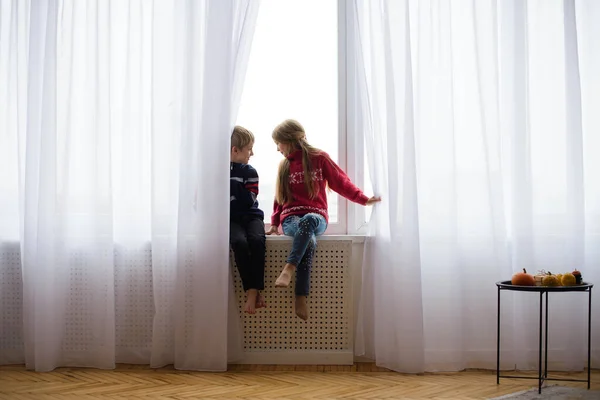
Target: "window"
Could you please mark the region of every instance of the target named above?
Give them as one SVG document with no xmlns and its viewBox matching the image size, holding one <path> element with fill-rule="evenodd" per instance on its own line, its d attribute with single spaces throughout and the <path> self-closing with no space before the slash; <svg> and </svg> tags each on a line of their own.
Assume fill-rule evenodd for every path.
<svg viewBox="0 0 600 400">
<path fill-rule="evenodd" d="M 257 136 L 252 161 L 261 178 L 259 200 L 269 222 L 274 194 L 274 187 L 278 164 L 281 158 L 271 138 L 273 128 L 287 118 L 298 119 L 306 129 L 310 143 L 326 151 L 368 195 L 372 191 L 365 183 L 364 156 L 353 156 L 354 148 L 348 150 L 347 141 L 362 143 L 360 132 L 347 131 L 346 110 L 347 101 L 346 0 L 262 0 L 239 109 L 237 123 L 250 129 Z M 119 104 L 132 100 L 123 98 L 118 91 L 103 88 L 102 95 L 113 104 L 109 109 L 98 110 L 89 106 L 85 81 L 96 72 L 85 69 L 86 35 L 59 35 L 57 41 L 58 116 L 57 156 L 59 173 L 57 182 L 59 195 L 68 187 L 70 211 L 86 213 L 85 207 L 96 204 L 97 191 L 102 197 L 100 204 L 111 206 L 118 215 L 149 214 L 151 198 L 149 150 L 138 149 L 135 159 L 120 149 L 140 139 L 148 147 L 148 116 L 152 111 L 151 96 L 140 96 L 145 101 L 131 102 L 135 111 Z M 124 28 L 129 34 L 127 41 L 117 41 L 110 49 L 111 57 L 102 68 L 110 72 L 110 87 L 122 88 L 125 81 L 132 93 L 143 93 L 150 88 L 152 47 L 138 47 L 147 32 L 147 12 L 130 23 L 136 27 L 129 30 L 127 7 L 112 7 L 111 14 L 115 23 L 109 28 L 117 38 Z M 16 240 L 20 237 L 18 167 L 18 137 L 23 134 L 22 113 L 18 113 L 19 102 L 8 102 L 8 107 L 0 112 L 10 136 L 5 136 L 0 147 L 0 194 L 0 240 Z M 366 208 L 348 202 L 334 192 L 329 192 L 330 224 L 327 233 L 334 234 L 354 233 L 356 228 L 364 225 Z M 123 129 L 128 135 L 114 134 L 117 140 L 107 141 L 109 136 L 97 134 L 103 141 L 99 147 L 89 141 L 90 127 L 96 127 L 96 120 L 87 116 L 86 112 L 111 115 L 111 129 Z M 78 15 L 69 15 L 59 20 L 69 31 L 78 32 L 85 27 Z M 0 76 L 11 76 L 12 69 L 26 64 L 26 59 L 0 61 Z M 20 85 L 0 85 L 0 97 L 9 98 L 23 92 Z M 176 185 L 173 191 L 161 191 L 161 208 L 173 203 L 169 193 L 175 193 Z M 124 157 L 128 173 L 123 175 L 116 161 Z M 83 132 L 84 136 L 73 134 L 74 141 L 68 148 L 65 141 L 71 132 Z M 104 153 L 94 161 L 83 154 L 94 154 L 96 147 Z M 168 142 L 169 149 L 163 161 L 167 166 L 174 143 Z M 122 64 L 130 46 L 137 50 L 127 55 L 130 60 L 126 67 Z M 73 12 L 86 14 L 86 7 L 74 8 Z M 145 202 L 141 205 L 136 201 L 120 201 L 140 198 Z M 63 96 L 71 96 L 75 101 L 67 102 Z M 170 100 L 165 98 L 161 105 L 169 106 Z M 122 200 L 111 203 L 110 195 Z M 103 155 L 115 152 L 110 158 Z M 166 148 L 162 142 L 155 145 Z"/>
<path fill-rule="evenodd" d="M 262 0 L 248 64 L 237 123 L 251 130 L 255 134 L 254 157 L 249 161 L 258 171 L 260 178 L 259 206 L 265 211 L 265 222 L 270 222 L 277 168 L 282 157 L 271 138 L 272 129 L 285 119 L 292 118 L 298 120 L 305 128 L 308 140 L 311 144 L 326 151 L 345 170 L 345 122 L 345 81 L 340 82 L 345 76 L 345 57 L 340 57 L 341 38 L 338 34 L 338 17 L 343 11 L 337 0 Z M 332 191 L 328 196 L 330 223 L 327 233 L 347 233 L 346 201 Z"/>
</svg>

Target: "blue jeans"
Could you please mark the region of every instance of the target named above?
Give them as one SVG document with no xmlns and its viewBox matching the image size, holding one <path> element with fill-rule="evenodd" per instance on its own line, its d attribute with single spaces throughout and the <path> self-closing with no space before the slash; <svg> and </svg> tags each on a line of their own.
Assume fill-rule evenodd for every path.
<svg viewBox="0 0 600 400">
<path fill-rule="evenodd" d="M 312 260 L 317 246 L 316 236 L 322 235 L 325 231 L 327 227 L 327 223 L 324 217 L 319 214 L 313 213 L 309 213 L 302 216 L 295 215 L 286 217 L 282 223 L 282 229 L 284 234 L 293 237 L 292 248 L 286 262 L 296 266 L 296 275 L 295 296 L 308 296 L 310 288 L 310 275 L 312 264 Z"/>
</svg>

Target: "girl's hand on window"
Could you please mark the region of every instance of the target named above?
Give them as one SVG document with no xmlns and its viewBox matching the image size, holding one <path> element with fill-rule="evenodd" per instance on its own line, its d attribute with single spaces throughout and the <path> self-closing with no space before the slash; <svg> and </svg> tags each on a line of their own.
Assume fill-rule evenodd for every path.
<svg viewBox="0 0 600 400">
<path fill-rule="evenodd" d="M 270 235 L 274 234 L 276 235 L 280 235 L 279 231 L 278 230 L 278 226 L 271 225 L 270 229 L 266 232 L 266 235 Z"/>
<path fill-rule="evenodd" d="M 371 205 L 373 204 L 381 201 L 381 197 L 379 196 L 374 196 L 370 198 L 369 199 L 366 204 L 367 205 Z"/>
</svg>

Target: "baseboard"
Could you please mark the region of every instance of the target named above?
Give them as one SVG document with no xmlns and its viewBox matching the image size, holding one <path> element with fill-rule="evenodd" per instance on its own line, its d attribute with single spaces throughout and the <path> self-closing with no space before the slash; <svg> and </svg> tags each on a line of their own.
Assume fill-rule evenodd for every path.
<svg viewBox="0 0 600 400">
<path fill-rule="evenodd" d="M 249 351 L 245 352 L 242 360 L 235 362 L 235 364 L 252 364 L 299 365 L 353 365 L 354 361 L 354 354 L 350 351 L 325 351 L 321 352 L 311 351 L 310 352 L 300 351 Z"/>
</svg>

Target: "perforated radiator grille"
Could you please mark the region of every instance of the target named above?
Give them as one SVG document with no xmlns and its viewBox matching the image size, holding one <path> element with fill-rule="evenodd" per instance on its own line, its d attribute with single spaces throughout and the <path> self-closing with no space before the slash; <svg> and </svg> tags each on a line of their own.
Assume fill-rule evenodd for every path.
<svg viewBox="0 0 600 400">
<path fill-rule="evenodd" d="M 240 314 L 243 318 L 244 336 L 244 348 L 245 352 L 260 351 L 351 351 L 352 341 L 351 335 L 352 329 L 349 264 L 352 242 L 348 240 L 334 240 L 319 241 L 313 263 L 311 278 L 311 291 L 308 297 L 309 315 L 308 321 L 304 321 L 296 316 L 293 308 L 295 276 L 289 288 L 275 288 L 274 284 L 285 263 L 291 245 L 291 241 L 267 240 L 267 252 L 265 272 L 265 289 L 263 293 L 268 308 L 258 310 L 255 315 L 249 315 L 243 312 L 245 297 L 237 269 L 234 268 L 234 281 Z"/>
<path fill-rule="evenodd" d="M 18 243 L 0 244 L 0 355 L 1 353 L 0 362 L 9 363 L 22 363 L 24 358 L 23 329 L 22 325 L 23 317 L 23 295 L 20 248 Z"/>
</svg>

